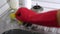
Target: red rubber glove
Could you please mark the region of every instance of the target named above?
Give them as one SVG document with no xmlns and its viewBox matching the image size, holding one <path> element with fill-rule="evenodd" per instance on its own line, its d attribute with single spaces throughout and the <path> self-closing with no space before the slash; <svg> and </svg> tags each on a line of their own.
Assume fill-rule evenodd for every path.
<svg viewBox="0 0 60 34">
<path fill-rule="evenodd" d="M 26 23 L 36 24 L 45 26 L 52 27 L 57 27 L 58 26 L 57 17 L 57 10 L 55 10 L 44 13 L 37 14 L 37 13 L 33 11 L 26 8 L 19 8 L 17 12 L 16 13 L 16 17 L 17 19 Z"/>
<path fill-rule="evenodd" d="M 21 8 L 20 7 L 16 13 L 16 18 L 21 21 L 26 22 L 27 22 L 29 18 L 37 14 L 37 13 L 33 11 L 26 8 L 22 8 L 24 7 Z"/>
</svg>

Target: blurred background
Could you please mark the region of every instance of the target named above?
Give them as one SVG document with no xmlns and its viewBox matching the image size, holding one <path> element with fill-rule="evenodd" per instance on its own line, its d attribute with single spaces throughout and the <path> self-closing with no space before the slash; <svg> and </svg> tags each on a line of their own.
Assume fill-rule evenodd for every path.
<svg viewBox="0 0 60 34">
<path fill-rule="evenodd" d="M 51 10 L 60 9 L 60 0 L 0 0 L 0 34 L 5 31 L 11 29 L 15 29 L 15 28 L 19 29 L 21 27 L 17 25 L 17 22 L 16 24 L 14 20 L 14 24 L 9 22 L 12 20 L 10 19 L 9 14 L 14 11 L 21 7 L 27 7 L 28 9 L 32 9 L 33 7 L 38 5 L 38 6 L 42 7 L 42 12 L 46 12 Z M 57 29 L 52 29 L 55 31 Z M 47 34 L 49 34 L 48 32 Z M 55 32 L 54 34 L 56 34 Z M 40 9 L 39 8 L 39 10 L 40 10 Z M 51 33 L 50 32 L 50 34 L 51 34 Z"/>
</svg>

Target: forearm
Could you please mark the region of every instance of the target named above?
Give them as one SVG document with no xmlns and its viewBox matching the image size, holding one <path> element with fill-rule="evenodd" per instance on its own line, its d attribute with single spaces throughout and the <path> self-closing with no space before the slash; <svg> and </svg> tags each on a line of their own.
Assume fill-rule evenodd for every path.
<svg viewBox="0 0 60 34">
<path fill-rule="evenodd" d="M 41 13 L 31 17 L 29 20 L 30 23 L 35 24 L 46 26 L 54 27 L 57 26 L 58 22 L 57 21 L 57 10 L 54 10 L 49 12 L 43 13 L 41 15 Z"/>
<path fill-rule="evenodd" d="M 56 10 L 42 14 L 36 15 L 32 17 L 31 17 L 29 21 L 31 22 L 29 23 L 35 24 L 47 26 L 56 27 L 60 26 L 60 10 Z"/>
</svg>

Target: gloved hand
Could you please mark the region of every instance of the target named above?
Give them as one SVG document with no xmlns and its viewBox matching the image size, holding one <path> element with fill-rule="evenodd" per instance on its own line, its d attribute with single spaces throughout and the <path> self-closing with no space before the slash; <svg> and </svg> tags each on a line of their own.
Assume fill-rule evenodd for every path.
<svg viewBox="0 0 60 34">
<path fill-rule="evenodd" d="M 35 12 L 26 8 L 22 7 L 21 9 L 20 7 L 16 13 L 15 12 L 16 18 L 17 19 L 20 21 L 23 21 L 25 23 L 36 24 L 45 26 L 52 27 L 57 27 L 58 26 L 57 17 L 56 18 L 57 14 L 57 10 L 53 10 L 48 12 L 38 14 Z"/>
</svg>

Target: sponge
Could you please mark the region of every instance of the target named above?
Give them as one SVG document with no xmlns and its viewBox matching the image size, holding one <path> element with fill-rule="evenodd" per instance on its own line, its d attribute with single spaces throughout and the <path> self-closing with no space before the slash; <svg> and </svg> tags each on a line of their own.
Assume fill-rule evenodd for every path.
<svg viewBox="0 0 60 34">
<path fill-rule="evenodd" d="M 12 13 L 8 16 L 10 16 L 11 20 L 15 20 L 16 16 L 15 18 L 15 13 Z M 20 24 L 21 26 L 22 22 L 18 20 L 17 19 L 18 23 L 19 24 Z"/>
<path fill-rule="evenodd" d="M 10 16 L 11 19 L 15 19 L 15 13 L 11 13 Z"/>
</svg>

